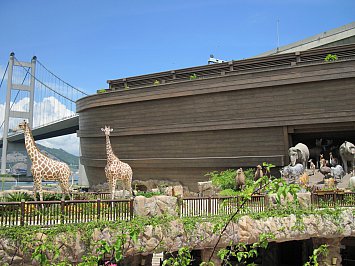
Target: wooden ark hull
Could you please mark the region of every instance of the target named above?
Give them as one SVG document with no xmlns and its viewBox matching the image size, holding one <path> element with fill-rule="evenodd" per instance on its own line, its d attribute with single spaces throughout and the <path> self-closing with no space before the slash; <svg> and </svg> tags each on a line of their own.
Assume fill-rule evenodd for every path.
<svg viewBox="0 0 355 266">
<path fill-rule="evenodd" d="M 194 190 L 198 181 L 207 181 L 206 172 L 241 167 L 253 167 L 265 161 L 281 167 L 288 163 L 287 149 L 299 141 L 311 146 L 317 138 L 332 139 L 338 144 L 345 140 L 355 142 L 355 44 L 337 47 L 217 64 L 109 81 L 111 92 L 88 96 L 77 101 L 77 110 L 79 114 L 79 135 L 81 146 L 81 162 L 84 166 L 91 186 L 105 181 L 104 167 L 106 163 L 105 138 L 100 129 L 106 125 L 111 126 L 114 130 L 111 135 L 111 141 L 114 152 L 121 160 L 130 164 L 133 170 L 133 179 L 145 180 L 156 179 L 178 181 Z M 333 62 L 324 62 L 324 57 L 330 53 L 338 54 L 339 60 Z M 191 74 L 196 74 L 197 79 L 189 80 Z"/>
</svg>

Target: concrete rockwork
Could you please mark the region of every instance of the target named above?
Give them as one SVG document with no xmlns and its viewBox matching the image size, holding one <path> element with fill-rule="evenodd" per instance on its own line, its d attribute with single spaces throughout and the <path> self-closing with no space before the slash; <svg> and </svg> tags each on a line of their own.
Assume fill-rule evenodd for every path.
<svg viewBox="0 0 355 266">
<path fill-rule="evenodd" d="M 313 214 L 301 217 L 293 215 L 282 217 L 270 217 L 259 219 L 253 219 L 248 216 L 241 217 L 238 221 L 230 223 L 220 241 L 219 247 L 225 247 L 233 243 L 243 242 L 250 244 L 258 241 L 261 233 L 272 233 L 276 238 L 272 241 L 279 242 L 298 240 L 313 239 L 314 245 L 329 244 L 329 255 L 323 259 L 325 265 L 330 265 L 332 259 L 336 258 L 338 266 L 341 261 L 338 245 L 342 238 L 355 236 L 354 214 L 352 209 L 345 209 L 335 218 L 330 215 Z M 159 196 L 148 199 L 141 197 L 136 197 L 134 203 L 135 215 L 151 217 L 166 214 L 176 216 L 176 219 L 156 226 L 148 225 L 139 235 L 137 243 L 127 237 L 124 247 L 124 253 L 127 259 L 137 256 L 147 256 L 153 253 L 165 251 L 173 252 L 185 246 L 198 250 L 211 250 L 215 244 L 219 235 L 214 230 L 214 224 L 209 221 L 198 222 L 191 227 L 185 229 L 184 222 L 176 215 L 177 201 L 176 197 Z M 75 235 L 63 233 L 56 235 L 52 243 L 61 248 L 60 259 L 67 259 L 71 262 L 78 262 L 87 251 L 96 255 L 97 241 L 104 240 L 112 245 L 122 231 L 114 228 L 96 228 L 91 237 L 89 245 L 79 228 Z M 12 240 L 0 238 L 0 248 L 1 266 L 14 260 L 25 265 L 35 265 L 30 256 L 23 253 Z M 46 238 L 46 234 L 36 235 L 34 243 Z"/>
</svg>

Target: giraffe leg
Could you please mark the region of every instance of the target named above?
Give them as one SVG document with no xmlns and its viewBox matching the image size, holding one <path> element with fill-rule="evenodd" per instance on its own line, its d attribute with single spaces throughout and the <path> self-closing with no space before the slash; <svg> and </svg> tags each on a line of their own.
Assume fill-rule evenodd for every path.
<svg viewBox="0 0 355 266">
<path fill-rule="evenodd" d="M 111 188 L 112 190 L 111 195 L 111 199 L 113 200 L 115 196 L 115 193 L 117 180 L 116 178 L 112 178 L 111 183 Z"/>
<path fill-rule="evenodd" d="M 109 192 L 112 199 L 112 186 L 111 177 L 107 177 L 108 185 Z"/>
<path fill-rule="evenodd" d="M 122 180 L 122 184 L 123 194 L 123 198 L 127 197 L 126 196 L 126 187 L 127 185 L 125 180 Z"/>
<path fill-rule="evenodd" d="M 62 199 L 64 202 L 65 198 L 65 196 L 67 193 L 69 197 L 71 196 L 69 192 L 68 183 L 64 181 L 60 182 L 60 183 L 62 195 Z"/>
<path fill-rule="evenodd" d="M 129 179 L 126 180 L 126 185 L 129 196 L 130 197 L 132 197 L 133 196 L 133 192 L 131 182 L 131 180 Z"/>
<path fill-rule="evenodd" d="M 31 170 L 31 171 L 33 179 L 34 184 L 33 185 L 33 195 L 34 201 L 36 201 L 37 185 L 39 177 L 38 178 L 36 174 L 33 169 L 32 167 Z"/>
<path fill-rule="evenodd" d="M 36 201 L 36 194 L 37 190 L 38 190 L 40 198 L 40 201 L 43 201 L 43 193 L 42 188 L 41 179 L 39 175 L 37 175 L 35 179 L 34 177 L 34 196 Z"/>
<path fill-rule="evenodd" d="M 36 177 L 35 185 L 36 189 L 39 193 L 40 199 L 40 201 L 43 201 L 43 194 L 41 181 L 42 181 L 40 176 L 38 177 Z M 36 198 L 36 195 L 35 196 Z"/>
<path fill-rule="evenodd" d="M 34 201 L 38 200 L 36 199 L 37 187 L 37 183 L 38 182 L 34 181 L 33 190 L 33 195 Z"/>
</svg>

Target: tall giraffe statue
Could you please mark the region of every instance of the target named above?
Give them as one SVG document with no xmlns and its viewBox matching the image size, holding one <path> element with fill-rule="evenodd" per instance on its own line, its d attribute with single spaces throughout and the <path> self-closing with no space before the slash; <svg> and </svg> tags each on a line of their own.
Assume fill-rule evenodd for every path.
<svg viewBox="0 0 355 266">
<path fill-rule="evenodd" d="M 33 192 L 35 201 L 36 199 L 36 192 L 38 191 L 40 195 L 40 200 L 43 201 L 43 194 L 41 180 L 53 181 L 59 181 L 61 187 L 62 193 L 62 199 L 65 200 L 65 194 L 69 194 L 69 178 L 71 175 L 71 171 L 69 167 L 66 163 L 57 161 L 50 158 L 40 152 L 36 145 L 30 128 L 27 122 L 24 121 L 18 125 L 20 129 L 24 130 L 25 141 L 25 145 L 28 155 L 32 162 L 31 170 L 33 178 L 34 184 Z"/>
<path fill-rule="evenodd" d="M 125 192 L 126 188 L 132 196 L 133 194 L 131 185 L 132 181 L 132 175 L 133 175 L 131 167 L 127 164 L 119 160 L 117 156 L 113 152 L 110 141 L 110 134 L 113 130 L 109 126 L 105 126 L 105 128 L 100 128 L 105 133 L 106 139 L 106 143 L 107 163 L 105 167 L 105 172 L 108 183 L 112 201 L 114 198 L 117 180 L 121 180 L 123 187 L 123 197 L 125 197 Z"/>
</svg>

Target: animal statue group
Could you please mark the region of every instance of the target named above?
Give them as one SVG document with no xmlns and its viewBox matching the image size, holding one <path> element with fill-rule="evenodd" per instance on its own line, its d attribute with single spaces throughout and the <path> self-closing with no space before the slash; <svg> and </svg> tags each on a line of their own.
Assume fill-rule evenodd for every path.
<svg viewBox="0 0 355 266">
<path fill-rule="evenodd" d="M 42 179 L 48 181 L 59 181 L 62 192 L 62 200 L 66 199 L 65 198 L 65 194 L 68 194 L 70 197 L 69 184 L 69 179 L 71 175 L 71 171 L 69 167 L 66 163 L 54 160 L 48 157 L 42 153 L 37 147 L 34 140 L 30 127 L 26 121 L 21 122 L 18 127 L 24 131 L 25 141 L 25 145 L 28 155 L 32 162 L 31 170 L 33 178 L 34 183 L 33 192 L 34 199 L 36 200 L 36 193 L 38 190 L 40 197 L 40 201 L 43 201 L 43 196 L 42 185 L 41 183 Z"/>
<path fill-rule="evenodd" d="M 323 154 L 319 154 L 319 172 L 324 175 L 324 178 L 327 179 L 331 178 L 336 182 L 342 181 L 343 178 L 349 171 L 348 165 L 350 164 L 351 168 L 350 171 L 354 170 L 355 154 L 355 145 L 347 141 L 345 141 L 339 148 L 339 155 L 342 161 L 343 167 L 339 164 L 338 159 L 333 156 L 333 152 L 329 152 L 329 160 L 325 159 Z M 285 167 L 281 170 L 281 174 L 284 178 L 289 179 L 293 179 L 295 180 L 304 174 L 308 162 L 310 163 L 310 167 L 312 174 L 315 174 L 315 165 L 311 158 L 309 161 L 310 152 L 307 146 L 303 143 L 299 143 L 293 147 L 289 148 L 290 165 Z M 316 141 L 318 145 L 314 148 L 313 155 L 318 153 L 321 149 L 320 148 L 321 139 Z M 331 150 L 337 152 L 335 146 L 333 145 Z M 327 142 L 329 145 L 333 144 L 332 140 Z M 305 176 L 304 180 L 308 180 Z M 322 148 L 323 151 L 326 148 Z"/>
<path fill-rule="evenodd" d="M 282 177 L 286 179 L 289 183 L 297 183 L 299 180 L 301 175 L 304 174 L 305 170 L 304 166 L 302 164 L 298 163 L 293 166 L 292 165 L 288 165 L 282 168 L 280 172 Z"/>
<path fill-rule="evenodd" d="M 106 139 L 106 143 L 107 163 L 105 167 L 105 172 L 108 183 L 112 201 L 114 199 L 116 186 L 118 180 L 122 181 L 123 189 L 123 196 L 124 198 L 126 189 L 132 196 L 133 194 L 132 188 L 131 186 L 133 173 L 131 168 L 128 164 L 121 161 L 119 159 L 114 153 L 110 141 L 110 133 L 114 130 L 108 126 L 104 126 L 106 127 L 100 129 L 105 133 Z"/>
</svg>

